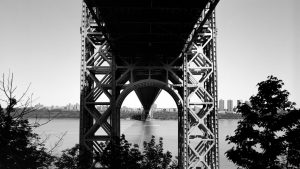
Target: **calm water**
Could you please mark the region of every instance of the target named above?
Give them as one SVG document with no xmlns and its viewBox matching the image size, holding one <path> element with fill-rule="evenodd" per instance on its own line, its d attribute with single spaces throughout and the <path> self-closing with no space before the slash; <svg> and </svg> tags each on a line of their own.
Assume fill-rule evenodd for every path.
<svg viewBox="0 0 300 169">
<path fill-rule="evenodd" d="M 156 138 L 163 137 L 164 141 L 164 149 L 171 151 L 173 155 L 177 155 L 177 148 L 178 144 L 177 139 L 177 130 L 178 125 L 176 120 L 155 120 L 143 122 L 142 121 L 126 120 L 121 120 L 121 132 L 125 134 L 126 138 L 129 142 L 138 144 L 142 146 L 143 140 L 150 140 L 153 134 Z M 66 133 L 63 140 L 58 148 L 54 149 L 57 154 L 62 150 L 71 147 L 79 142 L 79 119 L 56 119 L 36 129 L 35 131 L 40 134 L 42 138 L 49 138 L 45 145 L 48 147 L 52 147 L 63 134 Z M 219 122 L 219 131 L 220 163 L 220 169 L 233 169 L 237 168 L 234 164 L 227 160 L 224 154 L 231 146 L 225 142 L 226 135 L 233 135 L 235 129 L 236 129 L 238 120 L 221 119 Z M 44 119 L 39 120 L 41 123 L 45 121 Z"/>
</svg>

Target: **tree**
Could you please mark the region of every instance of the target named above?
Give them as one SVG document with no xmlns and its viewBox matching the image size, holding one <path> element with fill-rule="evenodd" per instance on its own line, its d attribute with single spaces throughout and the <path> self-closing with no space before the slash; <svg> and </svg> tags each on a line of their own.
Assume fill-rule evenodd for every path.
<svg viewBox="0 0 300 169">
<path fill-rule="evenodd" d="M 292 167 L 296 168 L 300 168 L 300 122 L 298 121 L 299 122 L 295 125 L 290 125 L 287 129 L 285 136 L 285 137 L 287 144 L 286 158 L 287 162 L 287 166 L 292 168 Z M 294 121 L 295 119 L 299 119 L 299 114 L 300 114 L 299 110 L 292 110 L 288 118 L 289 119 L 291 119 L 291 121 Z M 288 119 L 287 121 L 289 121 Z"/>
<path fill-rule="evenodd" d="M 154 135 L 148 143 L 144 141 L 144 149 L 143 154 L 139 149 L 138 145 L 132 145 L 126 140 L 124 134 L 115 142 L 119 144 L 115 144 L 109 141 L 107 144 L 100 144 L 102 150 L 104 151 L 100 154 L 95 154 L 94 157 L 100 159 L 101 164 L 109 168 L 112 168 L 112 162 L 120 164 L 119 168 L 126 169 L 178 169 L 177 161 L 172 161 L 172 154 L 168 151 L 164 153 L 163 150 L 163 140 L 161 137 L 159 140 L 159 144 L 156 144 Z M 60 169 L 72 169 L 78 167 L 79 157 L 78 159 L 79 153 L 79 147 L 78 145 L 70 149 L 64 150 L 62 156 L 57 159 L 55 165 Z M 118 151 L 117 156 L 114 156 L 112 152 L 113 148 Z"/>
<path fill-rule="evenodd" d="M 241 113 L 244 119 L 239 122 L 234 136 L 227 136 L 226 141 L 235 145 L 232 148 L 226 152 L 226 156 L 237 165 L 245 168 L 254 169 L 260 168 L 269 169 L 281 168 L 284 166 L 289 166 L 293 163 L 287 164 L 294 159 L 292 156 L 296 155 L 299 161 L 299 155 L 295 154 L 295 148 L 299 153 L 300 148 L 296 146 L 292 147 L 292 145 L 296 145 L 297 140 L 292 140 L 293 136 L 299 131 L 294 129 L 299 129 L 299 111 L 294 108 L 295 103 L 288 101 L 289 93 L 281 88 L 285 83 L 273 76 L 269 76 L 266 81 L 258 82 L 258 93 L 250 98 L 250 105 L 246 104 L 240 104 L 237 108 L 237 112 Z M 284 157 L 287 159 L 284 163 Z"/>
<path fill-rule="evenodd" d="M 40 125 L 38 123 L 30 124 L 27 119 L 23 118 L 24 115 L 31 112 L 35 110 L 35 108 L 29 106 L 31 98 L 26 99 L 22 105 L 22 100 L 26 95 L 27 89 L 20 98 L 17 99 L 13 92 L 17 89 L 13 85 L 13 74 L 10 74 L 6 80 L 3 74 L 3 76 L 0 87 L 0 90 L 4 96 L 0 98 L 2 102 L 6 103 L 7 105 L 5 109 L 0 106 L 0 168 L 11 169 L 35 169 L 39 167 L 43 167 L 46 168 L 51 165 L 51 164 L 54 159 L 50 152 L 47 152 L 44 146 L 44 142 L 40 141 L 40 137 L 33 132 L 32 128 Z M 22 106 L 19 108 L 15 108 L 19 104 Z"/>
<path fill-rule="evenodd" d="M 165 154 L 163 151 L 163 140 L 160 136 L 159 140 L 159 144 L 156 145 L 154 136 L 152 136 L 152 138 L 149 143 L 145 142 L 144 143 L 144 157 L 145 157 L 142 162 L 142 168 L 147 169 L 165 169 L 169 168 L 169 164 L 170 164 L 172 160 L 172 156 L 170 152 L 168 150 Z"/>
<path fill-rule="evenodd" d="M 138 169 L 174 169 L 178 167 L 176 161 L 172 161 L 172 154 L 168 151 L 163 153 L 163 139 L 159 137 L 159 142 L 157 145 L 156 143 L 154 135 L 149 142 L 144 142 L 143 147 L 144 148 L 143 153 L 140 152 L 138 145 L 132 145 L 126 140 L 124 135 L 122 135 L 119 141 L 121 143 L 117 145 L 110 142 L 106 145 L 102 144 L 104 150 L 102 155 L 101 153 L 100 158 L 101 163 L 111 168 L 111 161 L 116 162 L 115 159 L 120 159 L 120 164 L 122 169 L 133 169 L 131 168 Z M 113 146 L 117 146 L 118 157 L 113 156 L 112 150 Z"/>
<path fill-rule="evenodd" d="M 122 135 L 120 139 L 116 139 L 116 143 L 110 142 L 106 145 L 105 144 L 101 144 L 102 149 L 104 150 L 102 154 L 99 154 L 100 163 L 111 168 L 113 163 L 118 164 L 119 164 L 122 169 L 139 168 L 141 167 L 141 162 L 143 158 L 143 157 L 137 145 L 135 145 L 132 147 L 130 143 L 126 140 L 124 135 Z M 118 152 L 114 154 L 112 150 L 114 149 Z"/>
<path fill-rule="evenodd" d="M 62 155 L 55 160 L 55 166 L 59 168 L 57 169 L 77 169 L 79 166 L 79 146 L 77 143 L 75 146 L 69 149 L 63 150 Z"/>
</svg>

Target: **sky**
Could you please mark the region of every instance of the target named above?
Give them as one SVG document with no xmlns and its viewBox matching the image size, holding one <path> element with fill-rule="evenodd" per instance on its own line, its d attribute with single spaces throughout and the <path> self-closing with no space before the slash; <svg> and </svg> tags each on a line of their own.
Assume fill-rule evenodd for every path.
<svg viewBox="0 0 300 169">
<path fill-rule="evenodd" d="M 18 96 L 30 84 L 30 93 L 34 93 L 35 103 L 40 103 L 46 106 L 57 105 L 61 106 L 71 103 L 79 102 L 80 86 L 80 40 L 81 0 L 0 0 L 0 73 L 7 75 L 9 71 L 14 73 L 15 85 L 18 86 L 16 93 Z M 300 70 L 299 64 L 300 60 L 300 32 L 300 0 L 221 0 L 216 8 L 217 36 L 218 87 L 218 99 L 248 100 L 250 96 L 256 94 L 257 90 L 256 84 L 261 81 L 266 80 L 268 75 L 273 75 L 283 80 L 286 89 L 291 93 L 290 100 L 300 104 L 300 91 L 296 89 L 300 84 L 297 74 Z M 158 106 L 163 108 L 175 107 L 175 103 L 167 93 L 163 92 L 156 102 Z M 131 93 L 123 104 L 132 107 L 140 107 L 137 98 Z"/>
</svg>

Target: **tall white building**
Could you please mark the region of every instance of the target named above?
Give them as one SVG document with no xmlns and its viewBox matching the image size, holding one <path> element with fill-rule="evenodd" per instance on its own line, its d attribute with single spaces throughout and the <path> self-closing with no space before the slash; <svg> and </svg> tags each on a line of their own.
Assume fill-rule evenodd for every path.
<svg viewBox="0 0 300 169">
<path fill-rule="evenodd" d="M 233 100 L 227 100 L 227 111 L 229 112 L 233 112 Z"/>
<path fill-rule="evenodd" d="M 225 100 L 221 99 L 219 101 L 219 111 L 224 111 L 225 109 L 224 105 L 225 105 L 224 101 Z"/>
</svg>

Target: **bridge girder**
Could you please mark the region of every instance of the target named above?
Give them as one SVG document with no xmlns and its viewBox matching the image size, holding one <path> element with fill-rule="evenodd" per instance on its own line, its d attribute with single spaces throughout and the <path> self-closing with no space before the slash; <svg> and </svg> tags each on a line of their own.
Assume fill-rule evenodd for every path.
<svg viewBox="0 0 300 169">
<path fill-rule="evenodd" d="M 108 2 L 106 8 L 109 8 L 108 1 L 91 1 L 85 0 L 83 3 L 81 34 L 82 38 L 81 69 L 80 134 L 80 154 L 86 157 L 81 164 L 85 163 L 90 165 L 91 168 L 106 168 L 97 161 L 97 156 L 101 154 L 102 150 L 100 144 L 111 141 L 120 136 L 120 101 L 126 97 L 128 91 L 137 90 L 144 87 L 155 87 L 169 91 L 173 98 L 180 97 L 177 104 L 178 108 L 178 121 L 179 125 L 178 136 L 178 145 L 179 167 L 185 169 L 201 168 L 214 169 L 219 169 L 218 150 L 218 134 L 217 109 L 217 76 L 216 53 L 216 30 L 214 8 L 218 2 L 217 0 L 206 1 L 205 5 L 200 11 L 201 15 L 195 23 L 186 40 L 181 45 L 171 42 L 172 38 L 166 40 L 159 40 L 163 43 L 156 42 L 160 38 L 148 39 L 143 36 L 130 33 L 134 39 L 126 38 L 132 47 L 136 44 L 143 44 L 148 41 L 152 44 L 137 46 L 141 48 L 129 55 L 129 51 L 123 45 L 121 40 L 117 38 L 118 34 L 114 33 L 114 38 L 110 38 L 110 31 L 106 26 L 105 20 L 101 16 L 101 9 L 97 7 L 97 3 Z M 163 44 L 173 45 L 174 50 L 173 52 L 161 52 L 162 50 L 157 47 Z M 169 34 L 165 33 L 151 33 L 143 32 L 140 34 L 159 36 L 163 39 Z M 115 48 L 122 46 L 122 50 L 118 50 L 114 53 Z M 167 8 L 167 3 L 160 4 L 165 5 L 163 9 Z M 168 47 L 164 50 L 169 50 L 173 48 Z M 142 41 L 136 40 L 141 37 Z M 154 52 L 149 52 L 152 48 Z M 152 0 L 143 0 L 149 2 Z M 145 55 L 141 55 L 144 51 Z M 139 94 L 143 95 L 143 91 Z M 135 9 L 140 8 L 136 6 Z"/>
</svg>

